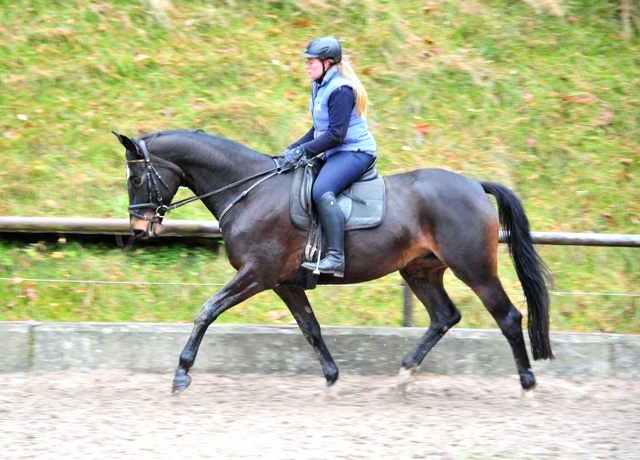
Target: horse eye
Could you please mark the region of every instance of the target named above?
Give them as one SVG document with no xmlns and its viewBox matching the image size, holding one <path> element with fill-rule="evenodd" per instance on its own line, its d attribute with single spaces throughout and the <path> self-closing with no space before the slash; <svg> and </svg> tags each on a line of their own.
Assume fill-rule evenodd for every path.
<svg viewBox="0 0 640 460">
<path fill-rule="evenodd" d="M 135 187 L 139 187 L 141 186 L 143 181 L 141 177 L 135 176 L 131 176 L 130 175 L 129 180 Z"/>
</svg>

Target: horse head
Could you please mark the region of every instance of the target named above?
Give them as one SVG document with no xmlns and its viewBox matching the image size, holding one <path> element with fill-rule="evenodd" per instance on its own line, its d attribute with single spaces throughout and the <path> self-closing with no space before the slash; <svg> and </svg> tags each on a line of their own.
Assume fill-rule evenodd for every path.
<svg viewBox="0 0 640 460">
<path fill-rule="evenodd" d="M 147 238 L 160 235 L 163 230 L 162 222 L 167 208 L 170 204 L 183 180 L 184 175 L 181 169 L 173 163 L 150 153 L 144 139 L 132 139 L 112 131 L 126 149 L 127 171 L 127 181 L 129 200 L 128 210 L 130 217 L 130 224 L 131 234 L 136 237 Z"/>
</svg>

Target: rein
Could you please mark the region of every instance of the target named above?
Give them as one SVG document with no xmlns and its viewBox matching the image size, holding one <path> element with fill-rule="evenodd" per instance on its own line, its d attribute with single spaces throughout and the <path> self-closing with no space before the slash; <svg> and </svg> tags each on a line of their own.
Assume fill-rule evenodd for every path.
<svg viewBox="0 0 640 460">
<path fill-rule="evenodd" d="M 220 223 L 224 215 L 236 204 L 258 185 L 270 178 L 280 173 L 288 171 L 293 168 L 292 166 L 286 167 L 281 166 L 276 158 L 273 158 L 276 167 L 237 181 L 215 190 L 199 196 L 195 196 L 184 199 L 169 205 L 160 204 L 157 208 L 153 201 L 151 185 L 149 185 L 149 203 L 140 203 L 127 206 L 129 214 L 149 222 L 158 223 L 171 211 L 178 208 L 195 201 L 200 200 L 243 184 L 257 178 L 262 177 L 262 179 L 256 182 L 232 201 L 221 213 L 218 219 Z M 138 160 L 127 160 L 127 163 L 132 163 L 145 162 L 147 169 L 147 182 L 154 186 L 158 202 L 162 204 L 162 197 L 156 180 L 156 176 L 168 190 L 169 187 L 151 163 L 148 151 L 144 140 L 139 140 L 145 158 Z M 156 207 L 155 216 L 150 218 L 137 212 L 138 209 Z"/>
</svg>

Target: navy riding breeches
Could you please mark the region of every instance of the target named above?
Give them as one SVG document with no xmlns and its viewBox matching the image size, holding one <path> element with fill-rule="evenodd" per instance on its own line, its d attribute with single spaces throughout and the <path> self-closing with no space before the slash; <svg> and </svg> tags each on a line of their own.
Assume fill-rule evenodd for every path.
<svg viewBox="0 0 640 460">
<path fill-rule="evenodd" d="M 326 192 L 333 192 L 336 196 L 350 185 L 363 174 L 373 161 L 373 156 L 369 154 L 361 152 L 356 152 L 345 151 L 332 154 L 325 162 L 318 174 L 313 187 L 313 199 L 316 204 Z"/>
</svg>

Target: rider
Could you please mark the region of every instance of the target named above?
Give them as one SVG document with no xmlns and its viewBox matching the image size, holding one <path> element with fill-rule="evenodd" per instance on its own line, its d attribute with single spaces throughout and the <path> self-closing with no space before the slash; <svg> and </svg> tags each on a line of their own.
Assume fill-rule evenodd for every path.
<svg viewBox="0 0 640 460">
<path fill-rule="evenodd" d="M 376 149 L 376 142 L 368 127 L 366 116 L 368 100 L 367 93 L 350 65 L 342 60 L 342 50 L 339 41 L 331 36 L 324 36 L 311 41 L 301 56 L 307 58 L 306 69 L 312 81 L 310 109 L 314 125 L 301 139 L 291 145 L 280 155 L 286 165 L 294 165 L 304 156 L 312 158 L 320 154 L 324 162 L 313 186 L 313 197 L 327 242 L 327 257 L 320 261 L 318 268 L 320 272 L 340 277 L 344 277 L 344 233 L 345 219 L 336 199 L 337 195 L 357 179 L 371 165 Z M 316 270 L 316 263 L 306 262 L 301 266 L 310 270 Z"/>
</svg>

